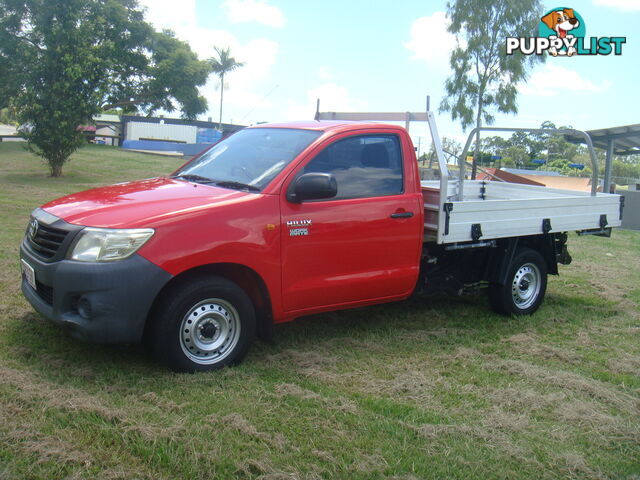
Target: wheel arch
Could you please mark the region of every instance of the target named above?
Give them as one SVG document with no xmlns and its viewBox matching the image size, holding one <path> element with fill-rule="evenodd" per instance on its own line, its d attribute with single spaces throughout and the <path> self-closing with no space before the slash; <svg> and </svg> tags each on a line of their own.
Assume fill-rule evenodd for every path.
<svg viewBox="0 0 640 480">
<path fill-rule="evenodd" d="M 217 276 L 225 278 L 235 283 L 249 296 L 255 308 L 258 337 L 271 342 L 273 335 L 273 313 L 271 299 L 266 283 L 256 271 L 244 265 L 235 263 L 217 263 L 198 266 L 180 273 L 167 282 L 157 294 L 148 313 L 145 323 L 144 336 L 148 334 L 154 317 L 155 311 L 161 299 L 175 289 L 197 277 L 208 276 Z"/>
<path fill-rule="evenodd" d="M 512 261 L 518 250 L 524 247 L 537 251 L 542 256 L 546 263 L 548 274 L 558 275 L 557 243 L 557 238 L 566 234 L 560 233 L 538 235 L 508 238 L 501 241 L 497 249 L 492 253 L 488 263 L 487 279 L 491 282 L 495 283 L 504 284 L 507 280 L 508 269 Z"/>
</svg>

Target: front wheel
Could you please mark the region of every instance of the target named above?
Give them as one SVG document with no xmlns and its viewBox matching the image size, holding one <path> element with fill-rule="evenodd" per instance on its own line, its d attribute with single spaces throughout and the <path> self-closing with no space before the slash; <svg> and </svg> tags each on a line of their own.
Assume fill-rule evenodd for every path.
<svg viewBox="0 0 640 480">
<path fill-rule="evenodd" d="M 498 313 L 505 315 L 513 314 L 518 315 L 532 314 L 538 309 L 542 302 L 546 291 L 547 281 L 547 268 L 545 260 L 536 250 L 524 248 L 517 252 L 508 268 L 508 273 L 504 284 L 492 283 L 489 287 L 489 297 L 492 308 Z"/>
<path fill-rule="evenodd" d="M 203 276 L 196 278 L 172 291 L 168 297 L 159 304 L 149 333 L 151 348 L 156 358 L 174 371 L 183 372 L 208 371 L 239 363 L 244 358 L 255 336 L 255 312 L 252 302 L 245 292 L 234 283 L 224 278 Z"/>
</svg>

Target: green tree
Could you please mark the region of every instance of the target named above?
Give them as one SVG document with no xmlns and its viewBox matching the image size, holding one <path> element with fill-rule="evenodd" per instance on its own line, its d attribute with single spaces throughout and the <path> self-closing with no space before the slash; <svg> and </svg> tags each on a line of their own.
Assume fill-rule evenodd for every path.
<svg viewBox="0 0 640 480">
<path fill-rule="evenodd" d="M 624 157 L 615 156 L 612 165 L 612 175 L 617 178 L 618 176 L 617 183 L 628 183 L 629 180 L 635 180 L 640 179 L 640 164 L 634 164 L 623 161 Z"/>
<path fill-rule="evenodd" d="M 520 146 L 525 150 L 528 157 L 528 161 L 541 158 L 542 151 L 544 153 L 546 142 L 546 134 L 536 133 L 514 132 L 511 136 L 510 143 L 515 146 Z"/>
<path fill-rule="evenodd" d="M 491 164 L 495 165 L 496 161 L 500 167 L 505 166 L 518 167 L 520 168 L 526 166 L 530 159 L 528 151 L 526 147 L 526 142 L 519 137 L 514 137 L 513 134 L 510 138 L 505 138 L 498 136 L 485 137 L 481 142 L 482 151 L 478 155 L 478 163 L 483 164 Z M 493 160 L 491 157 L 496 155 L 502 157 L 498 160 Z"/>
<path fill-rule="evenodd" d="M 567 164 L 573 162 L 580 149 L 580 146 L 569 142 L 566 139 L 563 135 L 549 134 L 544 138 L 546 149 L 547 163 L 550 164 L 555 161 L 561 161 Z M 551 122 L 547 121 L 542 124 L 541 128 L 555 129 L 557 127 Z M 571 129 L 574 127 L 568 126 L 560 126 L 559 129 Z"/>
<path fill-rule="evenodd" d="M 0 108 L 0 124 L 17 125 L 17 118 L 16 113 L 14 108 L 9 107 L 5 108 Z"/>
<path fill-rule="evenodd" d="M 462 145 L 454 139 L 446 136 L 441 137 L 441 145 L 445 162 L 450 165 L 455 164 L 459 165 L 459 156 L 462 150 Z M 432 141 L 429 150 L 429 151 L 422 154 L 418 160 L 424 166 L 428 160 L 428 169 L 433 169 L 434 165 L 438 168 L 437 154 L 436 156 L 435 146 Z"/>
<path fill-rule="evenodd" d="M 512 36 L 536 36 L 543 4 L 538 0 L 453 0 L 447 3 L 447 15 L 450 22 L 448 30 L 456 36 L 459 45 L 451 52 L 450 63 L 454 74 L 445 83 L 446 95 L 440 106 L 440 111 L 450 111 L 453 120 L 460 119 L 463 129 L 473 124 L 477 127 L 494 122 L 493 112 L 494 108 L 503 113 L 517 113 L 517 84 L 527 78 L 529 70 L 535 62 L 544 61 L 545 57 L 536 55 L 524 56 L 519 52 L 507 56 L 505 52 L 505 38 Z M 475 178 L 476 160 L 480 151 L 480 132 L 476 139 L 472 178 Z"/>
<path fill-rule="evenodd" d="M 512 164 L 519 168 L 526 167 L 530 160 L 530 157 L 525 147 L 518 145 L 512 145 L 507 148 L 503 157 L 506 164 Z"/>
<path fill-rule="evenodd" d="M 478 155 L 482 159 L 485 155 L 489 156 L 489 160 L 493 156 L 498 156 L 503 157 L 498 162 L 499 167 L 506 163 L 505 162 L 507 155 L 507 149 L 512 146 L 508 139 L 498 136 L 490 136 L 481 140 L 481 152 L 485 152 Z"/>
<path fill-rule="evenodd" d="M 205 83 L 212 70 L 209 62 L 199 60 L 186 43 L 175 38 L 171 32 L 156 32 L 144 19 L 144 15 L 136 0 L 0 0 L 0 107 L 10 105 L 15 108 L 20 122 L 29 125 L 23 131 L 30 149 L 48 162 L 52 177 L 61 175 L 63 165 L 81 143 L 83 136 L 77 127 L 88 124 L 97 112 L 113 108 L 133 109 L 148 114 L 160 109 L 170 112 L 180 108 L 184 116 L 191 117 L 206 111 L 206 100 L 198 93 L 198 87 Z"/>
<path fill-rule="evenodd" d="M 214 47 L 217 57 L 210 60 L 212 66 L 213 72 L 219 76 L 220 80 L 220 106 L 219 125 L 219 129 L 222 130 L 222 116 L 224 84 L 224 79 L 225 75 L 245 65 L 243 62 L 239 62 L 233 57 L 231 55 L 229 47 L 223 49 L 218 47 Z"/>
<path fill-rule="evenodd" d="M 441 146 L 443 151 L 445 155 L 445 159 L 450 163 L 453 163 L 455 159 L 459 156 L 462 150 L 462 146 L 459 142 L 452 138 L 445 136 L 441 137 Z M 424 159 L 429 159 L 430 163 L 430 168 L 436 157 L 435 146 L 433 142 L 431 142 L 430 148 L 428 153 L 423 154 Z"/>
<path fill-rule="evenodd" d="M 631 154 L 633 155 L 616 156 L 616 157 L 620 162 L 633 165 L 640 166 L 640 154 Z"/>
<path fill-rule="evenodd" d="M 176 38 L 171 30 L 156 32 L 151 30 L 143 46 L 147 62 L 141 70 L 144 75 L 144 79 L 134 75 L 124 78 L 118 82 L 109 82 L 107 93 L 101 106 L 101 111 L 117 108 L 125 110 L 137 109 L 149 115 L 158 110 L 170 112 L 180 109 L 184 118 L 194 118 L 208 109 L 207 102 L 197 88 L 203 86 L 212 72 L 212 68 L 207 60 L 200 60 L 187 43 Z M 118 77 L 120 73 L 112 69 L 108 74 Z"/>
</svg>

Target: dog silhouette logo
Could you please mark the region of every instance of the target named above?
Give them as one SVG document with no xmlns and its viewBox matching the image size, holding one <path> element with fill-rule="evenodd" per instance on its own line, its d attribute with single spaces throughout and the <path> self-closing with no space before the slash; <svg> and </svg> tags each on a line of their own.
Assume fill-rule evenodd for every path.
<svg viewBox="0 0 640 480">
<path fill-rule="evenodd" d="M 546 12 L 540 19 L 537 36 L 505 37 L 505 55 L 512 55 L 516 53 L 527 55 L 543 55 L 548 54 L 554 57 L 572 57 L 580 55 L 621 55 L 623 46 L 627 41 L 626 37 L 618 36 L 607 36 L 586 38 L 586 28 L 584 19 L 575 9 L 567 7 L 556 7 Z"/>
<path fill-rule="evenodd" d="M 539 36 L 548 38 L 552 42 L 548 51 L 552 56 L 565 55 L 571 57 L 577 53 L 575 42 L 576 37 L 580 37 L 584 38 L 585 32 L 585 22 L 573 8 L 557 8 L 550 11 L 541 18 L 541 23 L 539 29 Z M 563 45 L 559 47 L 556 45 Z"/>
</svg>

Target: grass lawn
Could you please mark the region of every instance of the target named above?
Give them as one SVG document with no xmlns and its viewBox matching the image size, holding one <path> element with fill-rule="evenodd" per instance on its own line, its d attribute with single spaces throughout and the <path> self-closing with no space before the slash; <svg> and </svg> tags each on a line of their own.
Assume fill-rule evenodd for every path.
<svg viewBox="0 0 640 480">
<path fill-rule="evenodd" d="M 527 478 L 640 478 L 640 232 L 615 231 L 612 239 L 570 236 L 573 264 L 562 268 L 561 277 L 551 277 L 545 304 L 530 318 L 505 318 L 490 313 L 485 296 L 420 300 L 308 317 L 276 328 L 276 346 L 257 343 L 241 366 L 212 374 L 176 375 L 154 364 L 139 347 L 108 347 L 79 343 L 40 318 L 20 295 L 18 249 L 31 209 L 53 198 L 95 186 L 168 173 L 180 164 L 181 160 L 124 152 L 111 147 L 86 146 L 65 166 L 63 178 L 49 179 L 44 164 L 17 144 L 0 143 L 0 213 L 4 227 L 0 232 L 0 478 L 306 479 Z"/>
</svg>

